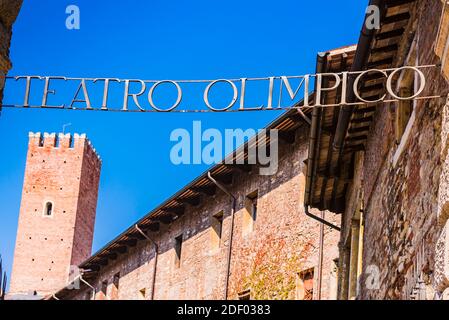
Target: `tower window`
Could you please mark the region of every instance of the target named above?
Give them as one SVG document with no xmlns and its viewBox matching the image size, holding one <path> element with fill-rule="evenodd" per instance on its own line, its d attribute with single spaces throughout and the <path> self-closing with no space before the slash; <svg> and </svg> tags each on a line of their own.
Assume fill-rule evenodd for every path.
<svg viewBox="0 0 449 320">
<path fill-rule="evenodd" d="M 44 215 L 47 216 L 52 216 L 53 210 L 53 204 L 51 202 L 47 202 L 45 205 L 44 210 Z"/>
<path fill-rule="evenodd" d="M 181 234 L 180 236 L 176 237 L 175 240 L 175 248 L 174 246 L 175 252 L 175 266 L 179 268 L 181 264 L 181 255 L 183 238 Z"/>
</svg>

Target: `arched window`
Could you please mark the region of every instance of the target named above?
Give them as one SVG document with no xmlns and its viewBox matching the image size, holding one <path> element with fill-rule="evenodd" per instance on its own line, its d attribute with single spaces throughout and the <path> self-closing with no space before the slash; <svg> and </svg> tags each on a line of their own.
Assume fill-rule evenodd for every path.
<svg viewBox="0 0 449 320">
<path fill-rule="evenodd" d="M 44 215 L 47 216 L 52 216 L 53 206 L 54 205 L 50 202 L 47 202 L 45 205 L 44 211 Z"/>
</svg>

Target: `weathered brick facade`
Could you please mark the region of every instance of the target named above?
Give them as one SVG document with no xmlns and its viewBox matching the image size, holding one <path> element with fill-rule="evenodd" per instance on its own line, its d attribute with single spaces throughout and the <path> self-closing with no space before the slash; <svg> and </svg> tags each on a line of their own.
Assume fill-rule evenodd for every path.
<svg viewBox="0 0 449 320">
<path fill-rule="evenodd" d="M 357 299 L 439 299 L 443 297 L 443 292 L 449 285 L 449 246 L 446 208 L 449 191 L 447 150 L 448 146 L 448 105 L 445 98 L 417 100 L 409 124 L 409 131 L 404 134 L 399 146 L 395 139 L 395 120 L 396 104 L 385 104 L 377 108 L 364 151 L 356 155 L 354 180 L 348 192 L 341 239 L 342 246 L 341 255 L 348 254 L 351 238 L 351 224 L 362 202 L 364 225 L 363 239 L 362 270 L 358 283 Z M 433 50 L 436 40 L 443 3 L 433 0 L 421 0 L 414 3 L 410 12 L 410 22 L 401 39 L 401 46 L 395 61 L 395 66 L 414 65 L 415 61 L 407 61 L 410 52 L 413 48 L 411 40 L 415 39 L 418 65 L 432 65 L 442 62 Z M 439 67 L 423 69 L 428 84 L 421 96 L 448 95 L 449 86 Z M 348 298 L 347 289 L 343 285 L 340 289 L 340 298 Z M 351 269 L 348 257 L 342 269 L 346 270 Z M 443 31 L 448 28 L 448 24 L 442 24 Z"/>
<path fill-rule="evenodd" d="M 30 294 L 36 296 L 42 296 L 53 292 L 68 282 L 70 266 L 76 266 L 89 257 L 91 253 L 101 162 L 85 135 L 74 135 L 36 134 L 30 133 L 16 244 L 10 289 L 8 297 L 13 298 L 18 295 Z"/>
<path fill-rule="evenodd" d="M 307 155 L 307 145 L 308 127 L 302 127 L 297 131 L 296 141 L 293 145 L 285 143 L 280 144 L 279 171 L 271 176 L 260 176 L 257 171 L 243 172 L 236 176 L 229 190 L 237 199 L 234 226 L 228 299 L 236 299 L 240 293 L 250 288 L 251 299 L 264 298 L 295 299 L 304 297 L 304 284 L 301 278 L 301 271 L 313 269 L 313 298 L 318 299 L 318 276 L 320 224 L 304 214 L 303 204 L 304 188 L 304 161 Z M 154 232 L 147 233 L 159 245 L 154 290 L 152 294 L 155 250 L 151 241 L 142 240 L 122 254 L 114 257 L 88 281 L 96 290 L 95 299 L 225 299 L 228 250 L 230 240 L 232 200 L 225 192 L 218 191 L 215 195 L 202 198 L 201 203 L 195 206 L 189 205 L 182 217 Z M 324 243 L 321 286 L 321 299 L 336 298 L 335 260 L 338 256 L 338 233 L 326 227 L 324 231 Z M 89 299 L 92 295 L 91 289 L 83 284 L 80 290 L 66 290 L 55 294 L 60 299 Z M 252 226 L 248 224 L 247 196 L 257 190 L 257 217 Z M 214 216 L 223 212 L 222 236 L 220 240 L 213 226 Z M 180 263 L 176 264 L 175 239 L 181 235 L 183 240 Z M 327 218 L 337 223 L 338 217 L 328 213 Z M 118 285 L 114 283 L 114 276 L 119 276 Z M 260 273 L 261 267 L 270 267 Z"/>
<path fill-rule="evenodd" d="M 21 6 L 23 0 L 0 0 L 0 112 L 1 110 L 1 104 L 3 96 L 4 78 L 11 67 L 11 62 L 9 58 L 9 50 L 12 34 L 12 26 L 17 16 Z"/>
</svg>

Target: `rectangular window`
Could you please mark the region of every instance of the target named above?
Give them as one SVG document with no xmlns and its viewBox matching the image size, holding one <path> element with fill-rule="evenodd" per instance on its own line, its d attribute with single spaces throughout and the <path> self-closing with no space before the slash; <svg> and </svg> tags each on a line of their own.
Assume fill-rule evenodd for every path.
<svg viewBox="0 0 449 320">
<path fill-rule="evenodd" d="M 119 289 L 120 273 L 116 273 L 113 278 L 113 281 L 111 291 L 111 300 L 117 300 L 118 298 Z"/>
<path fill-rule="evenodd" d="M 310 268 L 299 273 L 298 277 L 297 290 L 297 299 L 300 300 L 313 300 L 314 284 L 314 268 Z"/>
<path fill-rule="evenodd" d="M 212 248 L 215 249 L 219 248 L 221 243 L 222 234 L 223 220 L 223 212 L 220 212 L 213 216 L 211 220 L 212 234 L 211 240 Z"/>
<path fill-rule="evenodd" d="M 174 246 L 175 252 L 175 266 L 179 268 L 181 265 L 181 258 L 182 250 L 183 236 L 181 235 L 175 238 L 175 248 Z"/>
<path fill-rule="evenodd" d="M 53 208 L 53 204 L 51 202 L 47 202 L 45 205 L 44 211 L 44 215 L 47 216 L 52 216 Z"/>
<path fill-rule="evenodd" d="M 256 190 L 247 195 L 245 201 L 245 211 L 243 219 L 243 233 L 246 234 L 250 233 L 253 231 L 255 223 L 257 219 L 258 207 L 257 208 L 258 195 L 258 191 Z"/>
<path fill-rule="evenodd" d="M 101 294 L 100 299 L 106 299 L 107 297 L 107 293 L 108 281 L 106 280 L 102 282 L 101 287 L 101 291 L 100 289 Z"/>
<path fill-rule="evenodd" d="M 146 288 L 143 288 L 139 290 L 139 297 L 143 300 L 147 299 L 146 298 Z"/>
<path fill-rule="evenodd" d="M 338 296 L 338 269 L 339 259 L 337 258 L 332 260 L 331 265 L 330 275 L 329 282 L 329 299 L 332 300 L 337 300 Z"/>
<path fill-rule="evenodd" d="M 246 290 L 239 293 L 238 294 L 238 299 L 241 300 L 251 300 L 251 290 L 249 289 Z"/>
</svg>

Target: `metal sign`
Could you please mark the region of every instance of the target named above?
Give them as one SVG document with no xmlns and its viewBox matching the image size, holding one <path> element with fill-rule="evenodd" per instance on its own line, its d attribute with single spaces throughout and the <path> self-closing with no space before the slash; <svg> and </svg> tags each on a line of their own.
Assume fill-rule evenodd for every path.
<svg viewBox="0 0 449 320">
<path fill-rule="evenodd" d="M 406 66 L 398 68 L 382 69 L 373 69 L 364 71 L 310 74 L 299 76 L 276 76 L 260 78 L 221 79 L 213 80 L 154 80 L 103 78 L 78 78 L 59 76 L 6 76 L 6 89 L 11 82 L 22 84 L 21 92 L 12 95 L 14 99 L 21 99 L 21 101 L 7 102 L 2 107 L 25 108 L 46 108 L 76 110 L 91 110 L 133 112 L 220 112 L 270 110 L 280 110 L 292 108 L 315 107 L 329 107 L 345 105 L 360 105 L 407 100 L 438 98 L 441 96 L 422 96 L 427 82 L 423 70 L 437 65 L 427 65 L 423 66 Z M 360 90 L 361 82 L 376 75 L 383 79 L 383 92 L 379 98 L 374 100 L 366 100 Z M 265 103 L 255 106 L 249 106 L 246 102 L 246 93 L 251 84 L 265 82 L 263 93 Z M 400 96 L 398 82 L 404 72 L 413 72 L 417 84 L 411 96 Z M 61 104 L 49 104 L 49 98 L 59 95 L 54 86 L 69 83 L 74 83 L 72 98 Z M 201 85 L 205 87 L 191 91 L 201 92 L 202 107 L 195 107 L 181 106 L 184 96 L 192 85 L 197 86 Z M 221 105 L 213 104 L 210 99 L 214 97 L 214 87 L 220 84 L 232 93 L 228 96 L 223 96 Z M 163 104 L 154 102 L 158 95 L 157 90 L 162 86 L 175 93 L 169 100 Z M 322 96 L 332 92 L 344 92 L 336 103 L 326 104 L 322 102 Z M 112 106 L 109 97 L 112 85 L 122 100 L 120 104 Z M 30 103 L 33 99 L 40 102 L 36 104 Z M 97 92 L 93 98 L 93 91 Z M 99 101 L 94 104 L 93 100 Z"/>
</svg>

